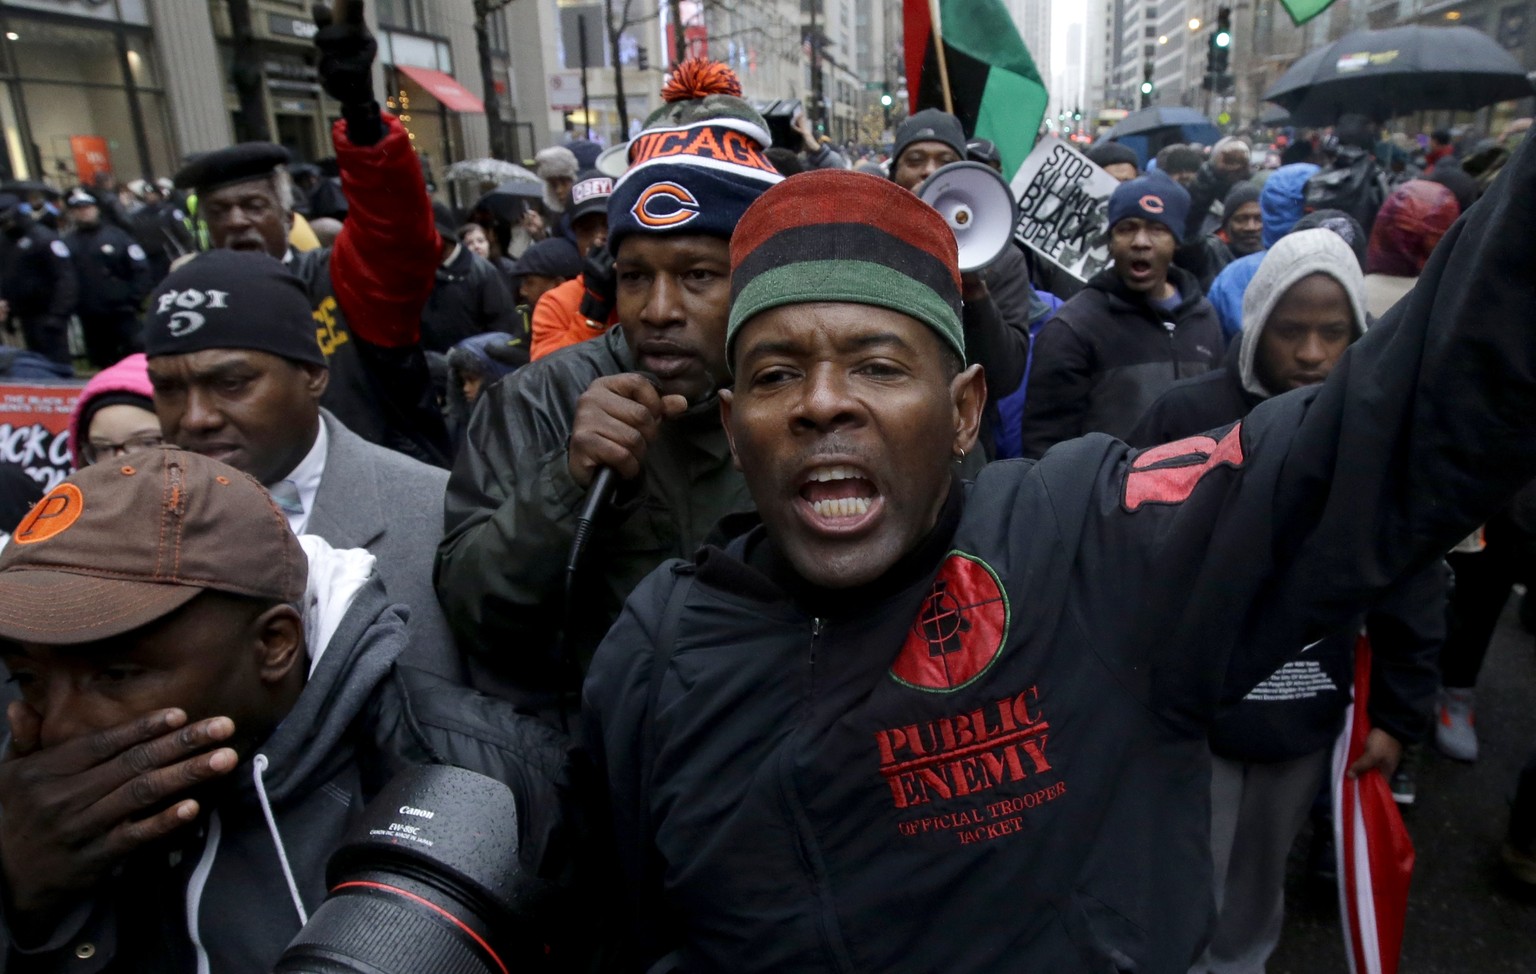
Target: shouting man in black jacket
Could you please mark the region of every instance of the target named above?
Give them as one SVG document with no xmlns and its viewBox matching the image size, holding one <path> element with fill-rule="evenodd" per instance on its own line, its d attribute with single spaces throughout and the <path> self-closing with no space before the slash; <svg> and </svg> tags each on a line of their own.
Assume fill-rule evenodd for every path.
<svg viewBox="0 0 1536 974">
<path fill-rule="evenodd" d="M 1183 233 L 1190 198 L 1184 189 L 1163 176 L 1152 175 L 1121 184 L 1111 196 L 1108 221 L 1109 250 L 1114 264 L 1096 275 L 1043 326 L 1037 336 L 1021 430 L 1023 456 L 1038 457 L 1055 444 L 1094 431 L 1124 438 L 1153 399 L 1177 380 L 1206 372 L 1216 365 L 1223 345 L 1217 314 L 1203 296 L 1198 279 L 1172 262 Z"/>
<path fill-rule="evenodd" d="M 1536 252 L 1536 147 L 1523 148 L 1490 196 L 1443 239 L 1419 289 L 1350 349 L 1325 383 L 1268 400 L 1228 431 L 1141 453 L 1103 434 L 1067 442 L 1036 463 L 994 462 L 969 486 L 953 477 L 954 459 L 973 449 L 985 393 L 979 367 L 965 368 L 954 238 L 942 218 L 884 181 L 851 172 L 804 173 L 766 192 L 742 219 L 732 242 L 732 308 L 726 350 L 735 383 L 721 394 L 727 432 L 764 524 L 647 578 L 597 652 L 585 690 L 586 740 L 605 776 L 634 924 L 636 969 L 658 971 L 1186 971 L 1199 955 L 1212 917 L 1208 733 L 1220 707 L 1259 683 L 1302 646 L 1336 630 L 1401 576 L 1429 564 L 1536 474 L 1536 342 L 1530 324 Z"/>
</svg>

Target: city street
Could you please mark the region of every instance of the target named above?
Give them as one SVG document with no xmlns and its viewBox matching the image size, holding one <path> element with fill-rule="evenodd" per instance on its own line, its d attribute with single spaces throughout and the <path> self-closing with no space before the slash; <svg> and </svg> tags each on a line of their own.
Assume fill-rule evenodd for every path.
<svg viewBox="0 0 1536 974">
<path fill-rule="evenodd" d="M 1514 780 L 1536 737 L 1536 640 L 1519 626 L 1512 598 L 1480 676 L 1477 704 L 1480 760 L 1474 765 L 1457 764 L 1427 747 L 1419 765 L 1418 800 L 1405 818 L 1418 850 L 1400 974 L 1529 974 L 1536 971 L 1536 897 L 1513 889 L 1500 875 L 1496 854 L 1504 832 Z M 1285 932 L 1268 974 L 1335 974 L 1347 971 L 1341 944 L 1337 900 L 1330 888 L 1324 895 L 1310 889 L 1303 872 L 1309 835 L 1303 835 L 1293 853 Z"/>
</svg>

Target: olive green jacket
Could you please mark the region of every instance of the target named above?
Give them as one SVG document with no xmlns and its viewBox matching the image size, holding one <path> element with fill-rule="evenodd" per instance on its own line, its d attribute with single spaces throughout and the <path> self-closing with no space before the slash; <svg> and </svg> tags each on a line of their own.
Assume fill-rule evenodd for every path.
<svg viewBox="0 0 1536 974">
<path fill-rule="evenodd" d="M 535 361 L 488 388 L 477 403 L 446 491 L 444 534 L 436 560 L 435 583 L 450 626 L 483 683 L 489 670 L 496 691 L 537 709 L 549 706 L 556 690 L 576 690 L 573 673 L 559 665 L 561 633 L 566 627 L 565 567 L 583 494 L 568 472 L 567 447 L 578 398 L 595 379 L 635 369 L 620 328 Z M 613 503 L 596 524 L 572 596 L 571 653 L 584 664 L 641 578 L 669 558 L 691 557 L 724 515 L 753 510 L 744 480 L 734 468 L 714 396 L 665 425 L 647 452 L 641 479 L 621 483 Z"/>
</svg>

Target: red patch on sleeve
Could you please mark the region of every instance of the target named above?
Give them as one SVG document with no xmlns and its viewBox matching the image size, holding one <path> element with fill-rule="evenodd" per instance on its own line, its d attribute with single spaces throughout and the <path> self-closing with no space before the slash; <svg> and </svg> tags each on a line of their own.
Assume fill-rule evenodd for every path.
<svg viewBox="0 0 1536 974">
<path fill-rule="evenodd" d="M 1221 465 L 1239 469 L 1245 460 L 1241 442 L 1241 422 L 1231 428 L 1219 442 L 1206 435 L 1198 435 L 1146 450 L 1134 458 L 1123 487 L 1123 505 L 1128 512 L 1135 512 L 1145 504 L 1180 504 L 1187 500 L 1201 479 Z"/>
</svg>

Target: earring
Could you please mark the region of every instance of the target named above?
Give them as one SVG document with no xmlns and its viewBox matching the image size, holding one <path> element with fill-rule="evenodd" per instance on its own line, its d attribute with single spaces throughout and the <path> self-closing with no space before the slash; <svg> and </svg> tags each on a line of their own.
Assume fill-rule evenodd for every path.
<svg viewBox="0 0 1536 974">
<path fill-rule="evenodd" d="M 965 449 L 957 449 L 953 457 L 954 462 L 959 463 L 963 462 L 967 455 Z"/>
</svg>

